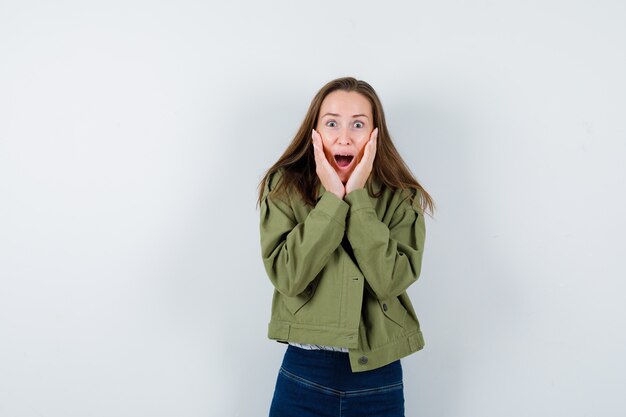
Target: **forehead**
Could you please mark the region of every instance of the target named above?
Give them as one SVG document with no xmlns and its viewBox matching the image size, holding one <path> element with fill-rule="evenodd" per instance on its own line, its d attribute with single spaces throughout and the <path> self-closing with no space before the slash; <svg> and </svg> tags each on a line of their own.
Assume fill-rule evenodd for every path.
<svg viewBox="0 0 626 417">
<path fill-rule="evenodd" d="M 356 114 L 362 114 L 371 115 L 371 105 L 368 99 L 363 95 L 354 91 L 349 92 L 341 90 L 336 90 L 329 94 L 325 97 L 320 108 L 320 114 L 324 114 L 328 112 L 340 114 L 342 116 L 350 116 Z"/>
</svg>

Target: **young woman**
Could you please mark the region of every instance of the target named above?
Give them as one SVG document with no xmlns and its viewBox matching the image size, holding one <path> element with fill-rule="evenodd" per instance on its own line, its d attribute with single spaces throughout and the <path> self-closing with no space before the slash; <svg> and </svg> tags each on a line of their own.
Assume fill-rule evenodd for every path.
<svg viewBox="0 0 626 417">
<path fill-rule="evenodd" d="M 391 141 L 381 103 L 374 89 L 366 82 L 348 76 L 328 82 L 314 97 L 298 133 L 280 158 L 266 173 L 259 186 L 261 252 L 266 272 L 275 289 L 267 337 L 288 344 L 278 375 L 269 417 L 290 416 L 404 416 L 403 374 L 400 359 L 423 348 L 424 342 L 418 320 L 406 290 L 420 275 L 425 236 L 424 211 L 433 212 L 433 200 L 413 176 Z"/>
</svg>

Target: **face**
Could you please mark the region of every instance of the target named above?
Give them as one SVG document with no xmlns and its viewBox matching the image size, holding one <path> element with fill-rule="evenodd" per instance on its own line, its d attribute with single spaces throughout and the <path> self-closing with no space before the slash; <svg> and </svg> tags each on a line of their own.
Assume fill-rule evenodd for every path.
<svg viewBox="0 0 626 417">
<path fill-rule="evenodd" d="M 363 151 L 372 131 L 375 127 L 372 114 L 372 108 L 368 99 L 363 95 L 355 91 L 348 92 L 341 90 L 336 90 L 325 97 L 320 108 L 316 130 L 321 136 L 326 157 L 337 173 L 341 181 L 345 184 L 356 166 L 363 156 Z"/>
</svg>

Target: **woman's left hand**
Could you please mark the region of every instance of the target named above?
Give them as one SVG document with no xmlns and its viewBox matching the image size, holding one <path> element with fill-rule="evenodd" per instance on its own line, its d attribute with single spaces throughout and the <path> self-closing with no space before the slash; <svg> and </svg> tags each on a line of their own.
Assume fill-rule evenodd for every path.
<svg viewBox="0 0 626 417">
<path fill-rule="evenodd" d="M 377 142 L 378 128 L 375 128 L 370 135 L 370 139 L 364 148 L 363 156 L 351 174 L 345 186 L 345 193 L 347 194 L 351 191 L 359 188 L 363 188 L 370 174 L 372 169 L 377 147 Z"/>
</svg>

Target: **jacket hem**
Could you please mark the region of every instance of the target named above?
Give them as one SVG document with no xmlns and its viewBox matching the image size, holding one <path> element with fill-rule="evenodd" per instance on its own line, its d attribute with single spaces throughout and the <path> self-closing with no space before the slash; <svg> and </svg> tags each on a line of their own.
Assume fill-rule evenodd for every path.
<svg viewBox="0 0 626 417">
<path fill-rule="evenodd" d="M 268 338 L 283 343 L 294 342 L 306 344 L 317 344 L 336 347 L 344 347 L 349 349 L 349 358 L 352 372 L 361 372 L 379 368 L 422 349 L 425 345 L 422 333 L 420 329 L 415 330 L 391 342 L 371 350 L 358 350 L 358 330 L 351 330 L 320 326 L 305 325 L 276 321 L 271 321 L 268 326 Z"/>
<path fill-rule="evenodd" d="M 358 329 L 348 329 L 325 326 L 308 325 L 277 321 L 271 321 L 268 326 L 268 338 L 279 341 L 288 342 L 295 342 L 305 344 L 317 344 L 336 347 L 342 347 L 350 349 L 355 349 L 358 345 Z"/>
<path fill-rule="evenodd" d="M 388 344 L 376 348 L 368 351 L 350 350 L 349 356 L 352 372 L 361 372 L 379 368 L 422 349 L 425 345 L 421 330 L 417 330 L 412 332 L 401 338 Z"/>
</svg>

